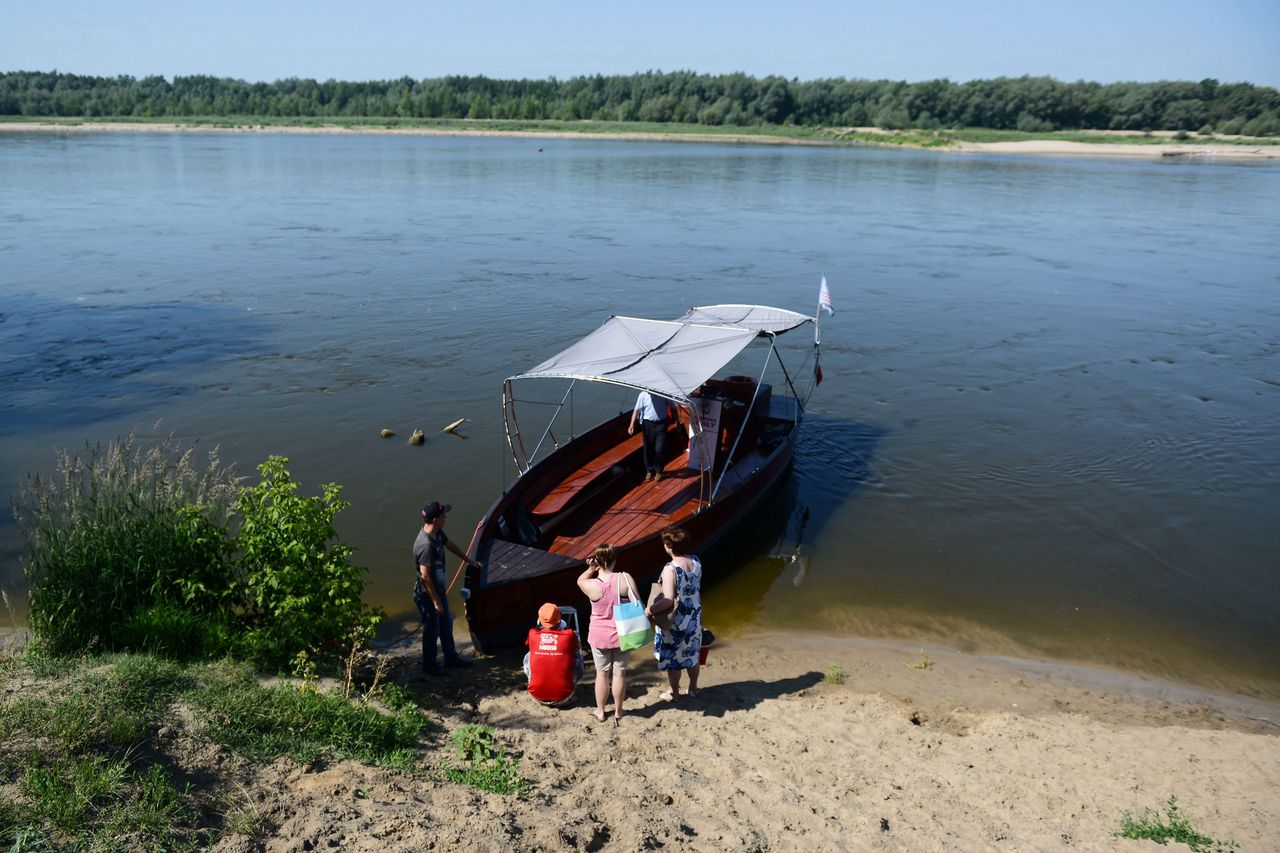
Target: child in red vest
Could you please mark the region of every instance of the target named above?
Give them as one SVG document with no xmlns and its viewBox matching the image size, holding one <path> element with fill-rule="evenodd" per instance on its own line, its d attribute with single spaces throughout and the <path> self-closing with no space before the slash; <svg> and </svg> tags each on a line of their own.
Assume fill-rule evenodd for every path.
<svg viewBox="0 0 1280 853">
<path fill-rule="evenodd" d="M 524 671 L 528 679 L 528 690 L 532 697 L 542 704 L 555 707 L 564 707 L 572 702 L 577 681 L 582 677 L 584 667 L 577 635 L 562 619 L 558 606 L 548 602 L 540 608 L 538 616 L 539 626 L 529 630 L 526 644 L 530 650 L 524 659 Z"/>
</svg>

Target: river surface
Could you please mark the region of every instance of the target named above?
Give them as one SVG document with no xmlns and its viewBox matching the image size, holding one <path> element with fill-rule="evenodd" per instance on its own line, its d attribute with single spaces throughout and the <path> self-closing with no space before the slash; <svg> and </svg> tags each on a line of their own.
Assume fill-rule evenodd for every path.
<svg viewBox="0 0 1280 853">
<path fill-rule="evenodd" d="M 512 473 L 500 429 L 500 384 L 616 314 L 670 318 L 697 304 L 752 301 L 811 312 L 825 272 L 837 312 L 822 322 L 824 382 L 814 396 L 791 476 L 709 569 L 705 621 L 722 636 L 753 628 L 889 638 L 920 645 L 1099 664 L 1224 690 L 1280 696 L 1280 167 L 1267 165 L 568 140 L 151 132 L 0 135 L 0 492 L 15 493 L 27 474 L 52 471 L 57 449 L 171 431 L 249 472 L 269 454 L 285 454 L 306 493 L 335 480 L 352 503 L 338 526 L 370 573 L 369 599 L 403 620 L 412 616 L 410 547 L 423 501 L 438 498 L 454 504 L 449 531 L 462 542 Z M 0 522 L 0 585 L 21 592 L 20 539 L 8 510 Z M 415 427 L 429 436 L 420 449 L 404 441 Z M 439 430 L 465 416 L 459 438 Z"/>
</svg>

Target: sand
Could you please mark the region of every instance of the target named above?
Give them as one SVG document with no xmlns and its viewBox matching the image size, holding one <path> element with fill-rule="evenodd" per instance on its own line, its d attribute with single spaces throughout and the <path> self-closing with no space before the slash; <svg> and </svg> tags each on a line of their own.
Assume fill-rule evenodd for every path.
<svg viewBox="0 0 1280 853">
<path fill-rule="evenodd" d="M 162 132 L 167 133 L 223 133 L 353 134 L 376 135 L 508 137 L 525 138 L 687 142 L 719 144 L 790 145 L 826 147 L 875 144 L 827 139 L 802 139 L 740 134 L 619 133 L 519 131 L 478 129 L 386 128 L 330 126 L 295 126 L 249 125 L 225 127 L 153 122 L 88 122 L 73 124 L 33 121 L 0 122 L 0 133 Z M 1280 145 L 1200 144 L 1179 144 L 1172 141 L 1173 133 L 1156 133 L 1163 141 L 1154 144 L 1094 143 L 1059 140 L 1035 140 L 981 143 L 957 142 L 948 147 L 926 149 L 937 153 L 1123 157 L 1128 158 L 1223 161 L 1280 159 Z M 845 128 L 836 130 L 874 135 L 892 133 L 878 128 Z M 909 145 L 885 144 L 890 148 L 914 148 Z M 1098 131 L 1099 138 L 1114 134 Z"/>
<path fill-rule="evenodd" d="M 573 709 L 545 709 L 526 697 L 516 655 L 479 661 L 473 669 L 429 681 L 415 674 L 418 652 L 411 641 L 395 651 L 405 683 L 435 700 L 442 736 L 470 722 L 494 727 L 532 787 L 519 799 L 345 762 L 305 769 L 285 761 L 240 771 L 266 833 L 255 841 L 232 835 L 218 844 L 221 850 L 678 850 L 1155 850 L 1155 844 L 1116 839 L 1122 812 L 1162 808 L 1172 794 L 1198 831 L 1254 851 L 1280 848 L 1280 707 L 1103 671 L 927 649 L 927 669 L 918 648 L 819 637 L 762 635 L 724 639 L 712 648 L 699 696 L 666 703 L 658 699 L 664 682 L 648 656 L 632 652 L 633 674 L 621 726 L 602 725 L 593 719 L 590 666 Z M 841 685 L 823 677 L 837 664 L 846 675 Z"/>
</svg>

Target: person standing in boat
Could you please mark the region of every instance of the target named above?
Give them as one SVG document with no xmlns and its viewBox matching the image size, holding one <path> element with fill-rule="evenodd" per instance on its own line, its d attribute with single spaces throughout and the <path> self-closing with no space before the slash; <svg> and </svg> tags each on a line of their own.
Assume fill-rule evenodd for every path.
<svg viewBox="0 0 1280 853">
<path fill-rule="evenodd" d="M 596 672 L 595 685 L 596 708 L 594 714 L 598 721 L 604 722 L 606 718 L 606 706 L 610 693 L 610 673 L 612 673 L 612 694 L 614 702 L 613 726 L 617 726 L 623 713 L 623 703 L 625 699 L 627 652 L 621 650 L 612 608 L 622 598 L 637 595 L 634 581 L 628 573 L 615 571 L 616 551 L 610 544 L 601 544 L 587 560 L 587 567 L 578 579 L 578 586 L 591 602 L 591 618 L 588 636 Z"/>
<path fill-rule="evenodd" d="M 641 391 L 637 398 L 628 428 L 628 435 L 634 434 L 638 419 L 641 424 L 643 440 L 643 455 L 646 472 L 645 480 L 659 481 L 662 477 L 663 454 L 665 449 L 666 433 L 673 416 L 673 407 L 666 398 L 652 395 L 647 391 Z"/>
<path fill-rule="evenodd" d="M 417 576 L 413 591 L 413 599 L 423 618 L 423 655 L 422 666 L 424 673 L 437 676 L 445 674 L 445 670 L 437 662 L 436 653 L 437 638 L 443 652 L 444 668 L 465 668 L 472 665 L 458 654 L 453 635 L 453 621 L 447 598 L 445 551 L 449 550 L 469 565 L 473 562 L 445 535 L 444 526 L 452 506 L 433 500 L 422 507 L 423 524 L 418 534 L 413 547 Z"/>
<path fill-rule="evenodd" d="M 695 696 L 699 693 L 700 653 L 703 633 L 700 594 L 702 567 L 698 558 L 690 553 L 690 536 L 684 529 L 669 527 L 660 535 L 669 559 L 661 573 L 662 596 L 654 600 L 645 612 L 652 619 L 655 606 L 661 611 L 675 601 L 670 630 L 658 626 L 655 633 L 655 653 L 659 669 L 667 673 L 670 688 L 659 696 L 664 701 L 672 701 L 680 696 L 681 672 L 687 669 L 689 673 L 688 695 Z"/>
</svg>

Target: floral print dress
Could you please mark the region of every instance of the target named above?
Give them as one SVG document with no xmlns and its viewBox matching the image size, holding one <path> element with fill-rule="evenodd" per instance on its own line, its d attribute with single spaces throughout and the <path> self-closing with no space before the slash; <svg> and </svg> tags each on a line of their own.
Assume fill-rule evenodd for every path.
<svg viewBox="0 0 1280 853">
<path fill-rule="evenodd" d="M 672 619 L 672 630 L 657 629 L 655 636 L 655 653 L 659 669 L 665 671 L 691 668 L 699 664 L 699 657 L 702 635 L 702 611 L 700 597 L 700 587 L 702 568 L 699 559 L 691 556 L 691 569 L 685 570 L 674 562 L 666 564 L 674 569 L 677 604 Z"/>
</svg>

